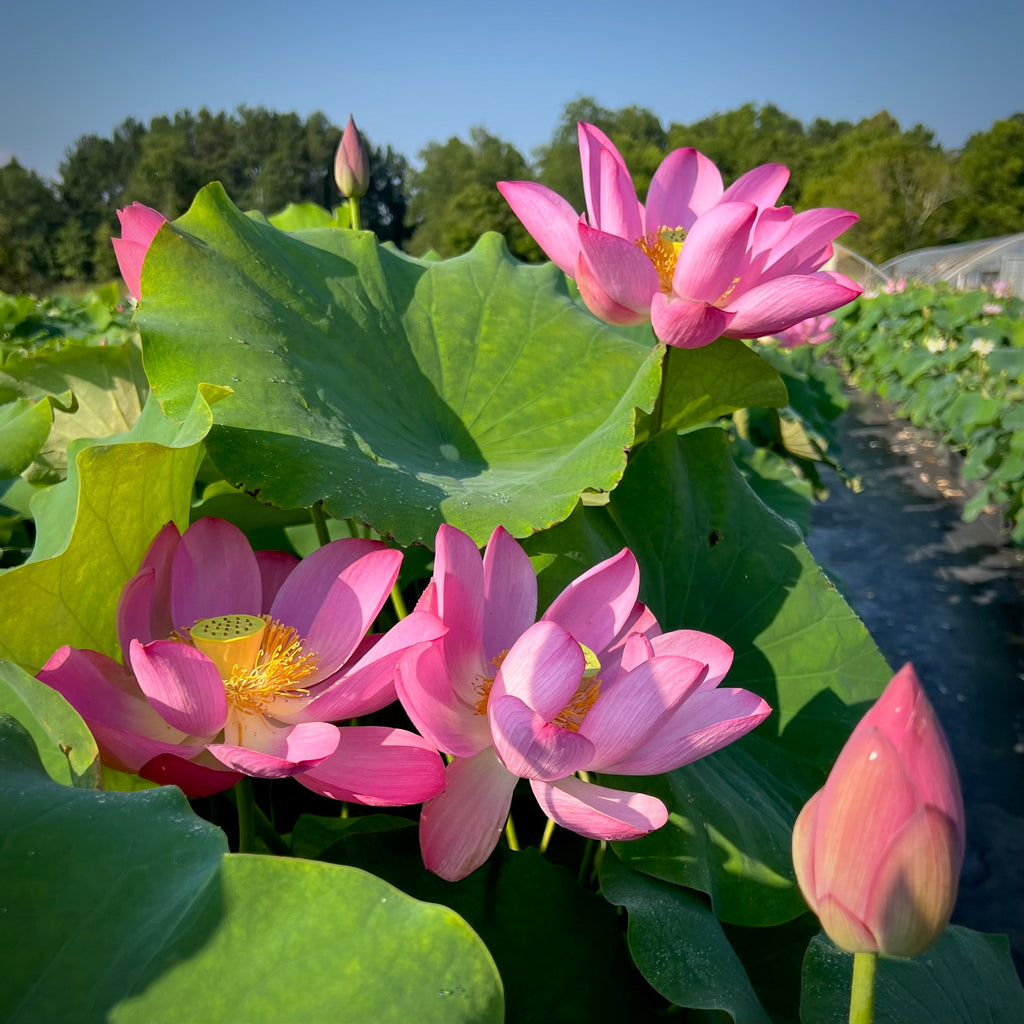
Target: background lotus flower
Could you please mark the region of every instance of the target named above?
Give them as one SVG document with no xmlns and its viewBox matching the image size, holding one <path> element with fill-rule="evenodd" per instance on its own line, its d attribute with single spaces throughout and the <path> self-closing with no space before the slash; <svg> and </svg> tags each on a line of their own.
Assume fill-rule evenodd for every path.
<svg viewBox="0 0 1024 1024">
<path fill-rule="evenodd" d="M 832 941 L 849 952 L 915 956 L 941 936 L 953 909 L 964 850 L 964 812 L 956 770 L 942 730 L 911 665 L 904 666 L 851 734 L 825 784 L 802 809 L 793 832 L 793 856 L 799 888 Z"/>
<path fill-rule="evenodd" d="M 807 318 L 839 307 L 860 294 L 860 287 L 841 274 L 819 270 L 832 255 L 831 241 L 857 219 L 855 214 L 840 209 L 815 209 L 796 215 L 789 207 L 773 207 L 789 176 L 782 165 L 764 165 L 747 172 L 725 190 L 718 170 L 706 156 L 688 147 L 667 154 L 652 179 L 645 206 L 639 202 L 625 162 L 611 141 L 596 126 L 580 123 L 578 130 L 587 211 L 579 217 L 564 199 L 542 185 L 529 182 L 499 182 L 497 186 L 520 220 L 552 261 L 577 282 L 584 302 L 598 317 L 615 324 L 652 323 L 656 336 L 667 344 L 688 348 L 704 346 L 722 335 L 746 339 L 774 333 Z"/>
<path fill-rule="evenodd" d="M 140 203 L 134 203 L 130 206 L 117 211 L 123 237 L 111 239 L 121 274 L 131 295 L 138 301 L 141 297 L 141 277 L 142 267 L 149 247 L 158 230 L 167 219 L 162 214 Z"/>
<path fill-rule="evenodd" d="M 335 156 L 334 173 L 336 183 L 341 193 L 349 199 L 358 199 L 367 193 L 369 182 L 369 162 L 367 153 L 359 132 L 350 114 Z"/>
<path fill-rule="evenodd" d="M 499 839 L 519 777 L 528 778 L 544 813 L 562 826 L 592 838 L 626 840 L 664 825 L 668 811 L 659 799 L 592 784 L 576 774 L 597 771 L 626 775 L 649 775 L 671 770 L 721 748 L 761 722 L 770 710 L 761 697 L 743 690 L 718 688 L 733 659 L 729 646 L 711 635 L 683 630 L 662 634 L 651 612 L 637 601 L 640 573 L 634 556 L 626 549 L 574 580 L 536 623 L 537 595 L 535 574 L 523 549 L 500 527 L 493 534 L 482 559 L 471 538 L 450 526 L 438 530 L 434 577 L 418 607 L 436 613 L 450 630 L 441 641 L 412 650 L 400 660 L 396 684 L 400 699 L 421 733 L 454 758 L 448 766 L 446 791 L 424 804 L 420 827 L 421 847 L 426 867 L 450 881 L 463 877 L 485 861 Z"/>
<path fill-rule="evenodd" d="M 413 613 L 382 637 L 365 636 L 396 580 L 402 554 L 371 540 L 332 541 L 302 561 L 281 553 L 254 554 L 242 532 L 222 519 L 200 519 L 181 536 L 171 524 L 156 537 L 135 576 L 124 587 L 118 611 L 119 638 L 131 669 L 101 654 L 65 647 L 53 654 L 38 677 L 64 695 L 92 729 L 106 764 L 157 781 L 178 784 L 190 797 L 227 789 L 242 775 L 270 778 L 293 776 L 309 788 L 336 798 L 379 804 L 417 803 L 443 787 L 443 769 L 436 749 L 408 731 L 370 727 L 337 727 L 330 722 L 375 711 L 394 700 L 393 674 L 398 659 L 408 646 L 434 639 L 445 630 L 433 616 Z"/>
<path fill-rule="evenodd" d="M 775 334 L 774 337 L 781 348 L 793 348 L 805 345 L 818 345 L 831 340 L 835 319 L 830 316 L 816 316 L 803 321 Z"/>
</svg>

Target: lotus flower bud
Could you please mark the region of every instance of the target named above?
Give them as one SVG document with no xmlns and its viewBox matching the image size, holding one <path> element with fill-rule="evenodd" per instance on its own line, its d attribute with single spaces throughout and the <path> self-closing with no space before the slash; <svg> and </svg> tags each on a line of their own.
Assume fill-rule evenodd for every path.
<svg viewBox="0 0 1024 1024">
<path fill-rule="evenodd" d="M 854 953 L 878 952 L 898 956 L 916 956 L 934 942 L 945 929 L 954 905 L 964 850 L 964 812 L 956 770 L 943 731 L 914 671 L 909 663 L 897 675 L 850 735 L 823 788 L 811 798 L 799 814 L 793 832 L 793 860 L 800 889 L 827 934 L 837 946 Z"/>
<path fill-rule="evenodd" d="M 167 219 L 162 214 L 140 203 L 133 204 L 117 212 L 123 236 L 111 240 L 122 276 L 131 295 L 138 301 L 141 297 L 141 275 L 143 263 L 153 239 L 161 226 Z"/>
<path fill-rule="evenodd" d="M 334 176 L 340 192 L 349 199 L 357 199 L 366 194 L 369 184 L 369 164 L 367 152 L 351 115 L 350 115 L 335 157 Z"/>
</svg>

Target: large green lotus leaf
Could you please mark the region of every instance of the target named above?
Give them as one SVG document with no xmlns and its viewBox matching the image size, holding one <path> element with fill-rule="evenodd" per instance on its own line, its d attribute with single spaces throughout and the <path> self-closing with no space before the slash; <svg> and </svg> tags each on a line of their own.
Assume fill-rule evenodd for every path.
<svg viewBox="0 0 1024 1024">
<path fill-rule="evenodd" d="M 606 508 L 583 508 L 563 525 L 529 540 L 527 547 L 541 569 L 542 600 L 548 600 L 584 569 L 627 545 L 639 558 L 642 596 L 665 629 L 696 628 L 723 638 L 735 650 L 734 664 L 724 684 L 756 691 L 775 709 L 757 733 L 700 762 L 653 779 L 612 779 L 619 788 L 645 789 L 664 798 L 672 814 L 663 830 L 619 848 L 620 857 L 638 870 L 709 893 L 717 916 L 732 923 L 764 926 L 789 920 L 805 910 L 793 878 L 789 849 L 792 824 L 803 803 L 822 782 L 853 726 L 892 675 L 866 630 L 811 557 L 796 532 L 755 496 L 731 461 L 726 434 L 713 428 L 678 437 L 662 434 L 638 451 Z"/>
<path fill-rule="evenodd" d="M 43 765 L 52 779 L 65 785 L 96 788 L 100 780 L 100 765 L 97 745 L 87 726 L 72 706 L 57 692 L 12 663 L 0 659 L 0 713 L 16 720 L 32 737 Z"/>
<path fill-rule="evenodd" d="M 1024 995 L 1005 936 L 986 934 L 951 925 L 933 946 L 913 959 L 879 957 L 877 963 L 874 1012 L 875 1024 L 899 1024 L 910 1021 L 920 1024 L 1007 1024 L 1024 1021 Z M 800 1010 L 800 1019 L 807 1024 L 841 1024 L 849 1019 L 849 1002 L 853 955 L 837 948 L 822 934 L 811 940 L 804 962 Z"/>
<path fill-rule="evenodd" d="M 202 454 L 201 442 L 211 423 L 210 402 L 220 396 L 214 388 L 196 394 L 183 422 L 168 421 L 155 403 L 149 403 L 131 432 L 101 441 L 78 441 L 70 448 L 68 480 L 37 493 L 32 503 L 38 531 L 35 546 L 28 562 L 0 574 L 0 620 L 8 624 L 0 636 L 0 656 L 18 663 L 31 672 L 37 671 L 57 647 L 67 644 L 117 656 L 115 612 L 122 585 L 132 576 L 154 535 L 170 520 L 183 530 L 188 522 L 192 486 Z"/>
<path fill-rule="evenodd" d="M 364 871 L 314 862 L 262 856 L 227 855 L 223 832 L 195 817 L 176 786 L 125 794 L 60 787 L 44 773 L 27 734 L 9 720 L 0 724 L 0 762 L 6 784 L 0 794 L 0 928 L 5 954 L 0 1019 L 19 1022 L 146 1021 L 499 1021 L 502 1010 L 501 983 L 487 950 L 465 922 L 447 908 L 418 903 Z"/>
<path fill-rule="evenodd" d="M 326 819 L 303 815 L 298 821 L 292 836 L 295 851 L 371 870 L 413 897 L 446 905 L 461 915 L 483 939 L 494 958 L 503 979 L 508 1024 L 548 1024 L 654 1022 L 655 997 L 631 963 L 623 946 L 619 918 L 608 902 L 580 886 L 566 868 L 552 863 L 530 848 L 514 854 L 501 844 L 484 865 L 459 882 L 446 882 L 423 868 L 415 824 L 377 813 L 352 819 Z"/>
<path fill-rule="evenodd" d="M 280 211 L 267 217 L 267 221 L 279 230 L 292 232 L 306 229 L 328 227 L 348 229 L 350 225 L 350 210 L 347 203 L 337 208 L 333 213 L 314 203 L 289 203 Z"/>
<path fill-rule="evenodd" d="M 26 354 L 20 353 L 11 356 L 0 370 L 0 400 L 6 395 L 18 395 L 34 400 L 49 396 L 53 407 L 52 428 L 34 455 L 36 464 L 25 475 L 35 482 L 52 483 L 65 478 L 68 445 L 79 438 L 105 438 L 127 432 L 139 418 L 148 388 L 142 369 L 140 352 L 137 343 L 126 342 L 121 344 L 98 346 L 74 345 L 56 350 L 46 349 Z"/>
<path fill-rule="evenodd" d="M 483 543 L 499 523 L 520 537 L 566 517 L 584 489 L 610 490 L 621 476 L 633 437 L 635 408 L 650 409 L 657 393 L 661 352 L 655 346 L 638 344 L 591 317 L 567 297 L 562 276 L 553 266 L 529 267 L 510 257 L 499 235 L 485 235 L 470 254 L 446 261 L 414 260 L 378 243 L 370 233 L 325 229 L 287 234 L 239 214 L 217 184 L 202 190 L 187 215 L 158 233 L 146 259 L 138 320 L 143 334 L 146 369 L 155 393 L 170 415 L 179 417 L 200 381 L 228 386 L 235 394 L 217 407 L 207 448 L 226 479 L 283 508 L 306 507 L 321 499 L 334 517 L 359 519 L 401 542 L 432 541 L 439 523 L 451 522 Z"/>
<path fill-rule="evenodd" d="M 43 399 L 36 402 L 20 397 L 0 406 L 0 479 L 8 479 L 19 474 L 29 465 L 43 447 L 50 432 L 53 416 L 50 401 Z"/>
<path fill-rule="evenodd" d="M 629 916 L 628 943 L 635 963 L 650 983 L 665 997 L 677 1006 L 725 1010 L 735 1021 L 753 1024 L 769 1024 L 770 1018 L 758 1000 L 745 971 L 723 932 L 718 920 L 704 902 L 693 892 L 629 870 L 612 854 L 604 858 L 601 868 L 602 894 L 612 903 L 626 907 Z"/>
</svg>

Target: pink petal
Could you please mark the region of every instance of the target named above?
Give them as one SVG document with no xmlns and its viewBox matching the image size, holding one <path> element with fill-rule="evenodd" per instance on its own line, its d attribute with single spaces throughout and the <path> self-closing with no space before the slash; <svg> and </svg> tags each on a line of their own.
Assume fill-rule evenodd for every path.
<svg viewBox="0 0 1024 1024">
<path fill-rule="evenodd" d="M 573 776 L 553 783 L 531 782 L 534 794 L 545 814 L 560 825 L 585 837 L 601 840 L 631 840 L 647 834 L 665 824 L 669 815 L 665 806 L 659 799 L 644 794 L 624 792 L 584 782 Z"/>
<path fill-rule="evenodd" d="M 591 224 L 598 228 L 605 199 L 603 194 L 602 161 L 609 156 L 618 168 L 621 174 L 614 179 L 613 188 L 619 188 L 622 180 L 630 180 L 630 190 L 632 186 L 627 166 L 620 153 L 605 133 L 593 125 L 581 122 L 578 126 L 577 131 L 583 179 L 583 184 L 588 216 Z M 639 205 L 634 190 L 632 199 Z"/>
<path fill-rule="evenodd" d="M 189 645 L 177 641 L 159 640 L 146 645 L 131 641 L 129 656 L 138 684 L 150 703 L 165 721 L 185 734 L 199 736 L 213 736 L 223 728 L 228 708 L 224 684 L 217 669 L 208 657 Z"/>
<path fill-rule="evenodd" d="M 536 621 L 537 609 L 537 579 L 529 558 L 518 542 L 500 525 L 494 531 L 488 543 L 483 560 L 484 581 L 483 642 L 485 659 L 491 660 L 510 649 L 517 638 Z"/>
<path fill-rule="evenodd" d="M 445 769 L 437 750 L 424 739 L 406 730 L 378 727 L 356 726 L 340 728 L 341 739 L 335 752 L 319 764 L 295 777 L 302 785 L 329 798 L 375 806 L 399 806 L 420 803 L 440 793 L 445 787 Z"/>
<path fill-rule="evenodd" d="M 160 227 L 167 220 L 161 214 L 142 204 L 135 203 L 128 207 L 117 211 L 122 231 L 122 237 L 111 240 L 122 276 L 132 296 L 137 300 L 141 298 L 141 274 L 144 261 L 152 241 Z"/>
<path fill-rule="evenodd" d="M 675 710 L 646 740 L 643 747 L 616 763 L 606 765 L 601 769 L 609 774 L 642 775 L 660 774 L 692 762 L 727 745 L 753 729 L 769 715 L 771 710 L 768 704 L 755 694 L 745 690 L 718 688 L 706 691 L 699 689 Z"/>
<path fill-rule="evenodd" d="M 463 699 L 454 691 L 443 653 L 437 645 L 425 645 L 405 654 L 398 664 L 396 679 L 396 690 L 403 707 L 416 728 L 438 749 L 461 758 L 468 758 L 493 744 L 486 714 L 477 711 L 475 704 Z M 477 699 L 483 700 L 482 690 Z"/>
<path fill-rule="evenodd" d="M 503 661 L 492 686 L 487 710 L 496 698 L 509 694 L 518 698 L 545 721 L 550 721 L 564 709 L 575 693 L 582 679 L 585 666 L 585 658 L 578 641 L 560 625 L 543 619 L 521 635 Z"/>
<path fill-rule="evenodd" d="M 880 949 L 877 940 L 865 923 L 849 908 L 831 894 L 826 894 L 818 903 L 816 913 L 823 928 L 835 944 L 848 951 L 867 952 L 876 952 Z"/>
<path fill-rule="evenodd" d="M 955 822 L 933 806 L 921 806 L 897 834 L 878 867 L 865 902 L 865 922 L 879 941 L 879 949 L 889 955 L 908 957 L 919 955 L 944 932 L 955 904 L 962 858 L 962 841 Z"/>
<path fill-rule="evenodd" d="M 814 868 L 814 848 L 817 830 L 818 811 L 822 791 L 818 790 L 805 804 L 798 815 L 793 827 L 792 840 L 792 855 L 795 873 L 800 890 L 810 909 L 817 913 L 818 889 Z"/>
<path fill-rule="evenodd" d="M 463 532 L 444 523 L 437 531 L 433 580 L 438 615 L 450 630 L 444 640 L 444 650 L 452 676 L 470 684 L 485 669 L 483 649 L 484 583 L 483 562 L 475 543 Z"/>
<path fill-rule="evenodd" d="M 824 208 L 808 210 L 794 216 L 785 235 L 774 248 L 768 266 L 776 277 L 796 273 L 806 273 L 817 269 L 822 264 L 814 260 L 834 239 L 859 219 L 856 213 L 842 209 Z"/>
<path fill-rule="evenodd" d="M 38 679 L 62 695 L 83 718 L 132 733 L 138 733 L 174 743 L 185 737 L 165 722 L 147 702 L 131 671 L 104 655 L 93 651 L 76 649 L 66 646 L 56 650 L 37 675 Z"/>
<path fill-rule="evenodd" d="M 651 642 L 653 651 L 657 656 L 672 655 L 686 657 L 704 663 L 708 668 L 708 674 L 699 689 L 706 690 L 715 688 L 724 678 L 732 664 L 733 658 L 733 648 L 717 637 L 700 631 L 680 629 L 656 636 Z"/>
<path fill-rule="evenodd" d="M 497 844 L 508 815 L 513 792 L 518 779 L 504 768 L 490 747 L 470 758 L 456 758 L 446 768 L 446 790 L 423 805 L 420 821 L 420 843 L 425 867 L 448 881 L 460 880 L 484 863 Z"/>
<path fill-rule="evenodd" d="M 814 852 L 814 872 L 819 899 L 829 893 L 864 920 L 867 920 L 867 895 L 876 872 L 893 837 L 917 809 L 914 793 L 892 744 L 875 728 L 863 730 L 857 728 L 840 753 L 818 801 L 817 826 L 812 844 Z M 857 849 L 857 857 L 849 856 L 852 849 Z"/>
<path fill-rule="evenodd" d="M 318 655 L 317 671 L 309 680 L 310 685 L 336 672 L 349 658 L 370 627 L 388 597 L 397 578 L 402 557 L 400 551 L 383 548 L 367 554 L 342 570 L 327 593 L 322 598 L 306 630 L 283 616 L 281 621 L 294 625 L 305 638 L 304 646 Z M 295 602 L 288 610 L 301 621 L 305 620 L 304 610 Z M 275 618 L 279 606 L 276 601 L 272 613 Z M 312 602 L 311 593 L 305 600 Z"/>
<path fill-rule="evenodd" d="M 600 208 L 593 211 L 592 226 L 597 229 L 632 241 L 643 235 L 642 211 L 630 176 L 617 152 L 602 147 L 600 151 Z"/>
<path fill-rule="evenodd" d="M 740 338 L 757 337 L 775 333 L 812 316 L 831 311 L 851 301 L 861 293 L 858 285 L 855 290 L 835 281 L 831 276 L 823 272 L 791 276 L 773 279 L 752 288 L 741 295 L 731 305 L 734 315 L 725 332 L 727 336 Z"/>
<path fill-rule="evenodd" d="M 316 617 L 338 579 L 354 568 L 362 559 L 388 551 L 381 542 L 355 538 L 346 538 L 331 542 L 317 549 L 299 562 L 280 587 L 270 608 L 271 617 L 296 629 L 302 637 L 308 638 Z M 384 566 L 372 562 L 366 564 L 374 570 L 367 575 L 365 568 L 347 576 L 351 586 L 368 575 L 375 580 L 379 571 L 386 577 L 393 567 L 391 562 L 402 560 L 399 552 L 386 553 Z M 368 625 L 364 628 L 356 627 L 352 630 L 362 636 L 367 631 Z M 383 581 L 378 581 L 378 589 L 383 586 Z"/>
<path fill-rule="evenodd" d="M 713 305 L 724 306 L 722 298 L 743 274 L 746 267 L 751 230 L 757 215 L 757 207 L 748 203 L 720 203 L 698 219 L 688 233 L 677 262 L 672 280 L 672 294 L 681 298 L 706 302 Z"/>
<path fill-rule="evenodd" d="M 589 770 L 602 770 L 604 765 L 621 761 L 633 751 L 645 747 L 647 738 L 670 712 L 689 697 L 701 684 L 707 671 L 706 664 L 685 657 L 664 656 L 645 661 L 630 671 L 622 673 L 602 686 L 599 697 L 587 714 L 580 728 L 580 733 L 592 742 L 595 749 L 594 760 L 581 766 Z"/>
<path fill-rule="evenodd" d="M 207 750 L 218 760 L 234 771 L 257 778 L 277 778 L 290 777 L 317 766 L 332 755 L 340 742 L 339 727 L 320 722 L 306 723 L 283 727 L 274 727 L 262 721 L 262 729 L 254 723 L 245 723 L 250 727 L 245 739 L 250 740 L 258 733 L 259 748 L 225 743 L 209 744 Z"/>
<path fill-rule="evenodd" d="M 620 304 L 611 298 L 600 283 L 581 252 L 578 259 L 575 278 L 581 297 L 588 310 L 604 322 L 622 326 L 634 326 L 646 322 L 650 315 L 645 311 L 635 311 Z"/>
<path fill-rule="evenodd" d="M 646 313 L 650 308 L 652 296 L 659 290 L 659 279 L 653 263 L 633 241 L 594 229 L 581 222 L 578 226 L 581 254 L 595 282 L 612 302 L 636 313 Z"/>
<path fill-rule="evenodd" d="M 183 535 L 174 553 L 172 564 L 171 605 L 174 627 L 184 634 L 199 620 L 230 614 L 259 614 L 261 610 L 262 584 L 256 559 L 244 534 L 236 527 L 221 519 L 205 517 L 196 521 Z"/>
<path fill-rule="evenodd" d="M 699 301 L 692 301 L 658 293 L 653 299 L 651 313 L 652 324 L 656 336 L 666 344 L 682 348 L 698 348 L 708 345 L 724 334 L 732 317 L 715 306 Z"/>
<path fill-rule="evenodd" d="M 497 754 L 507 769 L 516 776 L 547 781 L 560 779 L 585 766 L 594 758 L 594 746 L 581 734 L 549 723 L 515 696 L 492 696 L 488 706 L 488 716 Z"/>
<path fill-rule="evenodd" d="M 681 148 L 673 151 L 666 156 L 653 176 L 646 200 L 646 232 L 653 234 L 664 228 L 689 230 L 697 219 L 721 199 L 723 190 L 721 175 L 713 162 L 703 154 L 692 148 Z"/>
<path fill-rule="evenodd" d="M 574 277 L 579 245 L 576 226 L 578 215 L 563 198 L 544 186 L 530 182 L 498 182 L 497 187 L 515 214 L 546 255 L 569 277 Z"/>
<path fill-rule="evenodd" d="M 169 753 L 163 753 L 154 757 L 143 765 L 138 771 L 140 777 L 162 785 L 177 785 L 188 798 L 195 798 L 210 796 L 230 788 L 242 777 L 240 773 L 208 767 Z"/>
<path fill-rule="evenodd" d="M 167 741 L 110 726 L 83 716 L 98 745 L 103 763 L 118 770 L 138 774 L 147 763 L 158 757 L 170 756 L 188 760 L 204 754 L 205 743 L 185 743 L 178 740 Z"/>
<path fill-rule="evenodd" d="M 405 652 L 422 643 L 439 639 L 445 632 L 445 627 L 434 615 L 414 611 L 376 641 L 359 660 L 347 664 L 336 678 L 326 680 L 315 687 L 312 699 L 297 718 L 306 721 L 332 721 L 369 714 L 391 703 L 396 697 L 394 682 L 398 663 Z"/>
<path fill-rule="evenodd" d="M 541 621 L 557 622 L 577 640 L 600 657 L 604 649 L 613 643 L 634 611 L 639 590 L 639 568 L 635 558 L 627 548 L 598 564 L 573 581 L 555 600 L 544 614 Z M 531 705 L 543 714 L 542 708 Z"/>
<path fill-rule="evenodd" d="M 773 207 L 784 189 L 789 179 L 789 170 L 782 164 L 765 164 L 746 172 L 727 188 L 721 198 L 721 202 L 750 202 L 759 207 Z"/>
<path fill-rule="evenodd" d="M 261 614 L 268 614 L 275 598 L 284 582 L 299 563 L 299 559 L 287 552 L 281 551 L 256 551 L 255 555 L 259 568 L 262 581 L 262 599 Z"/>
<path fill-rule="evenodd" d="M 144 643 L 156 639 L 166 639 L 171 636 L 173 628 L 170 603 L 171 567 L 174 552 L 181 540 L 177 528 L 173 523 L 168 523 L 160 531 L 151 543 L 135 574 L 122 589 L 117 608 L 117 631 L 122 654 L 127 652 L 132 638 Z"/>
</svg>

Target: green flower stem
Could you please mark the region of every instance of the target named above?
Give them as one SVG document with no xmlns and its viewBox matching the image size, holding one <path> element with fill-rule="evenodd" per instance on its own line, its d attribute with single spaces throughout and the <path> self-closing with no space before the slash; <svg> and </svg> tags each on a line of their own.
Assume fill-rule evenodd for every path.
<svg viewBox="0 0 1024 1024">
<path fill-rule="evenodd" d="M 545 827 L 539 846 L 539 852 L 543 855 L 546 851 L 555 828 L 555 823 L 553 819 L 548 818 Z"/>
<path fill-rule="evenodd" d="M 359 202 L 358 198 L 349 198 L 348 203 L 350 211 L 350 226 L 352 230 L 361 230 L 361 222 L 359 210 Z"/>
<path fill-rule="evenodd" d="M 874 1000 L 877 953 L 859 952 L 854 954 L 854 958 L 849 1019 L 850 1024 L 872 1024 L 874 1016 Z"/>
<path fill-rule="evenodd" d="M 318 542 L 320 546 L 324 546 L 330 542 L 330 536 L 327 527 L 326 517 L 321 502 L 315 502 L 310 508 L 311 521 L 315 529 Z"/>
<path fill-rule="evenodd" d="M 663 358 L 661 380 L 658 396 L 652 415 L 650 435 L 652 439 L 661 432 L 663 422 L 665 399 L 666 381 L 668 377 L 669 363 L 675 347 L 668 345 Z"/>
<path fill-rule="evenodd" d="M 272 852 L 281 856 L 291 856 L 292 852 L 289 846 L 276 830 L 270 820 L 259 805 L 253 801 L 253 806 L 255 810 L 255 829 L 259 837 Z"/>
<path fill-rule="evenodd" d="M 396 614 L 399 620 L 403 619 L 407 616 L 408 612 L 397 581 L 391 590 L 391 601 Z"/>
<path fill-rule="evenodd" d="M 235 786 L 236 805 L 238 820 L 238 853 L 250 853 L 255 852 L 255 834 L 254 830 L 255 806 L 251 779 L 245 775 Z"/>
<path fill-rule="evenodd" d="M 506 821 L 505 830 L 505 834 L 510 850 L 518 852 L 519 848 L 517 836 L 512 818 L 510 813 Z"/>
</svg>

